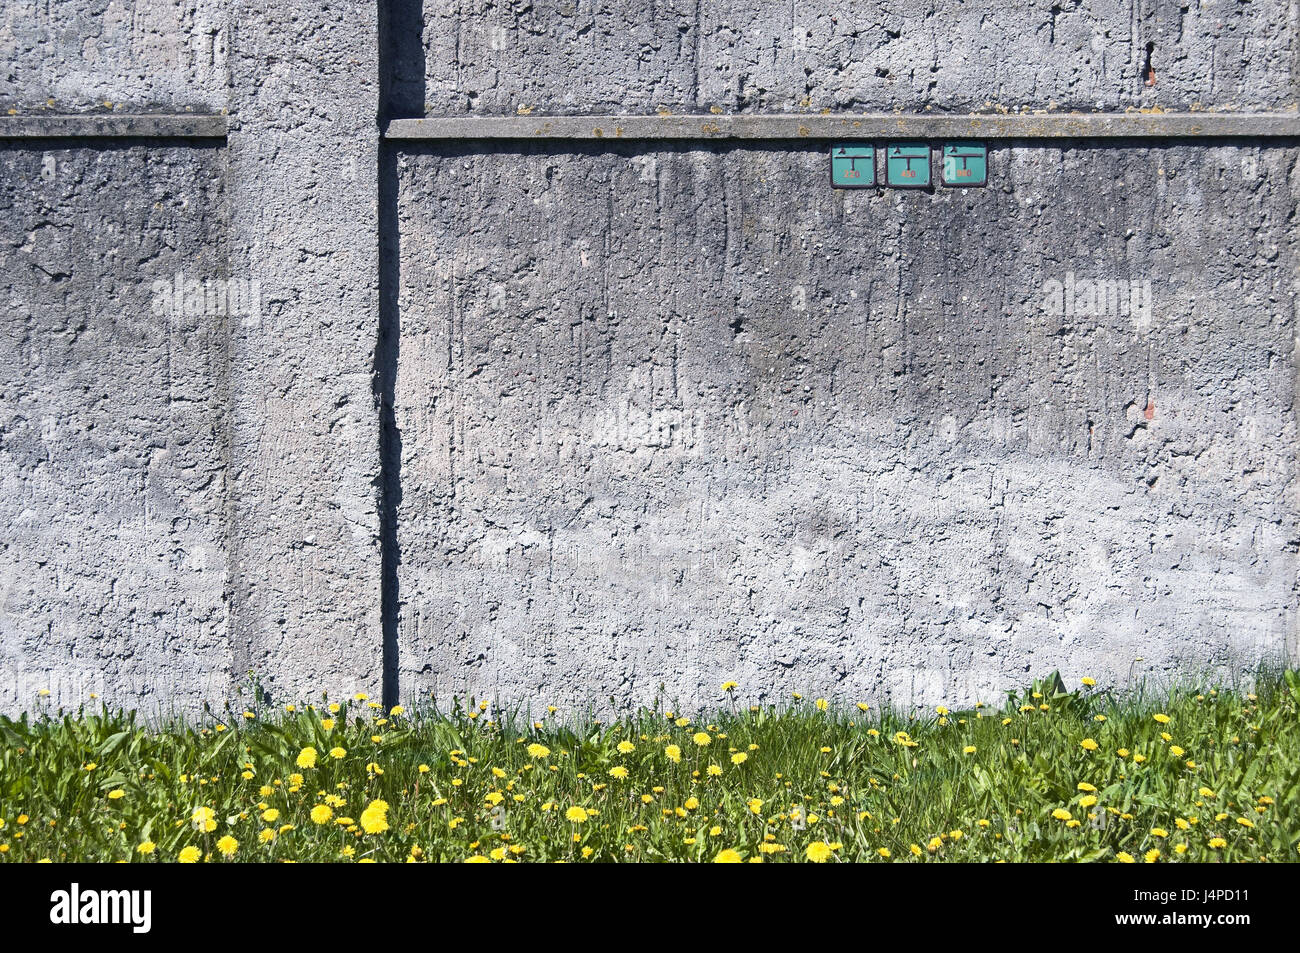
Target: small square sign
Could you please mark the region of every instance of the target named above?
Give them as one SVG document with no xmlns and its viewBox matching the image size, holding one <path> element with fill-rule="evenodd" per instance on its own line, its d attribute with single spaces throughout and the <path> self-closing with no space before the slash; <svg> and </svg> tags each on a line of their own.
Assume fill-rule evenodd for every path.
<svg viewBox="0 0 1300 953">
<path fill-rule="evenodd" d="M 972 141 L 955 141 L 944 143 L 943 150 L 942 179 L 945 187 L 981 187 L 987 185 L 987 149 L 984 143 Z"/>
<path fill-rule="evenodd" d="M 874 187 L 876 183 L 874 146 L 870 144 L 845 144 L 835 144 L 831 148 L 831 185 L 836 188 L 853 188 Z"/>
<path fill-rule="evenodd" d="M 924 143 L 890 143 L 886 148 L 886 168 L 885 177 L 886 185 L 897 188 L 923 188 L 931 186 L 931 151 L 929 145 Z"/>
</svg>

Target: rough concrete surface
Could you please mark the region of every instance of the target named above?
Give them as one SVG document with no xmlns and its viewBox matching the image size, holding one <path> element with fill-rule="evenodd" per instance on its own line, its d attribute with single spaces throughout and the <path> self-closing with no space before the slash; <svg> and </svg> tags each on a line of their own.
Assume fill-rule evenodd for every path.
<svg viewBox="0 0 1300 953">
<path fill-rule="evenodd" d="M 232 48 L 231 129 L 228 150 L 232 273 L 259 278 L 266 306 L 261 321 L 239 325 L 232 337 L 232 425 L 233 653 L 238 671 L 256 670 L 275 696 L 300 697 L 316 692 L 381 691 L 378 422 L 371 388 L 377 335 L 377 27 L 373 4 L 291 0 L 268 9 L 260 2 L 237 3 Z"/>
<path fill-rule="evenodd" d="M 1297 108 L 1300 0 L 762 3 L 727 0 L 393 1 L 13 0 L 0 13 L 0 108 L 5 114 L 229 112 L 226 140 L 7 138 L 0 156 L 0 711 L 28 707 L 38 686 L 68 705 L 93 692 L 147 708 L 225 700 L 251 670 L 279 701 L 321 691 L 584 701 L 710 700 L 725 677 L 768 697 L 792 689 L 959 703 L 1059 667 L 1073 676 L 1234 675 L 1297 650 L 1296 219 L 1300 190 L 1296 140 L 999 141 L 986 191 L 832 192 L 825 146 L 806 141 L 611 144 L 566 142 L 380 143 L 378 123 L 391 117 L 641 113 L 1199 109 L 1284 112 Z M 256 286 L 256 313 L 155 312 L 156 286 L 175 277 Z M 1090 310 L 1080 282 L 1098 280 L 1112 294 Z"/>
<path fill-rule="evenodd" d="M 154 280 L 173 283 L 175 274 L 221 275 L 223 162 L 219 149 L 140 143 L 96 150 L 46 143 L 44 148 L 0 148 L 0 406 L 0 710 L 22 707 L 44 688 L 60 703 L 76 704 L 95 691 L 111 702 L 151 708 L 224 695 L 229 683 L 228 609 L 224 596 L 228 548 L 225 502 L 225 417 L 229 398 L 224 321 L 199 315 L 154 313 Z"/>
<path fill-rule="evenodd" d="M 868 2 L 741 0 L 563 0 L 549 4 L 523 0 L 425 0 L 421 41 L 428 72 L 423 96 L 428 113 L 513 113 L 522 107 L 539 113 L 672 112 L 820 110 L 1048 108 L 1097 110 L 1154 107 L 1280 108 L 1298 103 L 1297 63 L 1300 58 L 1300 4 L 1293 0 L 1241 3 L 1236 0 L 1038 0 L 986 3 L 903 0 Z"/>
<path fill-rule="evenodd" d="M 191 108 L 208 112 L 220 110 L 226 103 L 229 5 L 218 0 L 4 0 L 0 18 L 0 109 L 77 111 L 115 109 Z"/>
<path fill-rule="evenodd" d="M 396 417 L 401 436 L 401 668 L 403 689 L 493 693 L 515 700 L 593 697 L 709 699 L 725 677 L 764 694 L 796 690 L 970 701 L 1055 668 L 1108 681 L 1137 673 L 1234 673 L 1281 654 L 1294 625 L 1296 572 L 1294 366 L 1296 149 L 1015 147 L 993 153 L 993 188 L 965 192 L 864 194 L 829 190 L 824 151 L 786 147 L 644 151 L 629 147 L 405 155 L 401 168 L 402 293 Z M 1150 283 L 1150 306 L 1131 314 L 1046 314 L 1044 282 L 1075 276 Z"/>
</svg>

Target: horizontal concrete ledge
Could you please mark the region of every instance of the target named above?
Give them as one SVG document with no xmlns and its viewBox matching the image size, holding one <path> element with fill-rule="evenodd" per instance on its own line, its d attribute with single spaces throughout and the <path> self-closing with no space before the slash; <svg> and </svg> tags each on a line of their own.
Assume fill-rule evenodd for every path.
<svg viewBox="0 0 1300 953">
<path fill-rule="evenodd" d="M 1261 139 L 1300 137 L 1300 113 L 1131 113 L 993 114 L 910 114 L 806 115 L 802 114 L 643 116 L 474 116 L 391 120 L 383 133 L 388 140 L 578 139 L 763 140 L 881 138 L 1079 139 L 1084 138 L 1191 138 L 1237 137 Z"/>
<path fill-rule="evenodd" d="M 34 114 L 0 116 L 0 139 L 55 138 L 225 138 L 227 134 L 227 117 L 223 115 L 159 114 L 103 114 L 51 115 Z"/>
</svg>

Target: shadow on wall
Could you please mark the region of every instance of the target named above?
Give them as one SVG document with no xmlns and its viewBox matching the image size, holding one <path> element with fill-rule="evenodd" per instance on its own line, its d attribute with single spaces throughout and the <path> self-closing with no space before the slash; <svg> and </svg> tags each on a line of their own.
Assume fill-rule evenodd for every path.
<svg viewBox="0 0 1300 953">
<path fill-rule="evenodd" d="M 400 603 L 398 568 L 402 560 L 397 531 L 397 512 L 402 500 L 401 477 L 402 439 L 395 420 L 394 399 L 401 336 L 398 291 L 400 283 L 400 238 L 398 228 L 396 150 L 381 140 L 379 163 L 379 331 L 373 367 L 374 395 L 380 417 L 381 607 L 383 656 L 382 695 L 386 708 L 397 703 L 400 696 L 397 635 Z M 422 0 L 397 0 L 379 5 L 379 38 L 380 114 L 377 119 L 381 127 L 390 119 L 422 117 L 425 103 L 424 17 Z"/>
<path fill-rule="evenodd" d="M 424 25 L 423 0 L 394 0 L 379 5 L 379 37 L 380 47 L 379 70 L 381 87 L 380 108 L 382 121 L 395 118 L 421 118 L 425 112 L 426 73 L 423 37 Z"/>
</svg>

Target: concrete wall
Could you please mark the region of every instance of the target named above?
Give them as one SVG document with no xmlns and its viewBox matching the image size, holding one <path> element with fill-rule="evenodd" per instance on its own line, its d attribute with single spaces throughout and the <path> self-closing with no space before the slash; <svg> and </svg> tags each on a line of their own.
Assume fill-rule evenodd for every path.
<svg viewBox="0 0 1300 953">
<path fill-rule="evenodd" d="M 1141 672 L 1231 671 L 1280 650 L 1293 630 L 1296 569 L 1294 378 L 1296 149 L 1089 147 L 1016 146 L 993 152 L 994 188 L 929 194 L 830 191 L 822 149 L 596 148 L 555 156 L 540 146 L 460 155 L 410 154 L 402 168 L 402 340 L 398 376 L 403 685 L 449 691 L 491 690 L 519 699 L 576 695 L 707 698 L 725 676 L 755 689 L 982 698 L 1051 668 L 1122 681 L 1139 655 Z M 1045 306 L 1044 282 L 1073 275 L 1151 294 L 1126 313 L 1054 315 Z"/>
<path fill-rule="evenodd" d="M 955 111 L 994 108 L 1126 109 L 1130 106 L 1276 108 L 1296 103 L 1300 7 L 1294 0 L 1021 0 L 989 3 L 919 0 L 857 2 L 746 0 L 561 0 L 549 3 L 425 0 L 422 42 L 427 72 L 426 96 L 428 112 L 513 113 L 522 106 L 543 113 L 626 112 L 784 111 L 801 109 Z M 1155 85 L 1145 83 L 1148 64 L 1155 74 Z"/>
<path fill-rule="evenodd" d="M 252 1 L 235 4 L 231 66 L 231 128 L 228 151 L 232 272 L 260 275 L 267 301 L 262 321 L 242 327 L 231 343 L 234 372 L 231 471 L 233 650 L 238 673 L 256 670 L 282 696 L 381 690 L 378 422 L 371 388 L 378 323 L 377 155 L 378 45 L 375 9 L 371 3 L 280 2 L 271 7 Z"/>
<path fill-rule="evenodd" d="M 125 146 L 98 150 L 51 144 L 38 148 L 0 147 L 0 297 L 4 310 L 0 330 L 0 610 L 0 704 L 9 709 L 31 700 L 30 692 L 48 688 L 70 701 L 94 692 L 124 694 L 150 707 L 175 695 L 225 692 L 229 671 L 229 607 L 224 595 L 230 532 L 225 518 L 228 375 L 225 322 L 183 312 L 155 313 L 151 274 L 171 285 L 177 273 L 217 275 L 221 271 L 223 163 L 219 148 Z"/>
<path fill-rule="evenodd" d="M 286 2 L 274 6 L 142 0 L 133 3 L 60 1 L 5 5 L 0 34 L 6 65 L 0 103 L 10 115 L 62 112 L 230 112 L 230 136 L 223 142 L 28 140 L 5 144 L 0 184 L 0 259 L 6 295 L 0 320 L 0 486 L 0 710 L 24 707 L 42 687 L 64 704 L 96 692 L 111 702 L 150 708 L 226 700 L 255 671 L 274 698 L 381 689 L 377 415 L 371 390 L 377 332 L 377 23 L 373 3 Z M 184 282 L 238 281 L 256 289 L 257 309 L 226 315 L 210 304 L 177 319 L 153 313 L 154 283 L 179 277 Z"/>
<path fill-rule="evenodd" d="M 1212 672 L 1226 677 L 1295 651 L 1297 592 L 1295 441 L 1298 149 L 1292 142 L 1004 143 L 993 151 L 990 189 L 929 194 L 832 192 L 820 145 L 511 143 L 431 147 L 378 142 L 376 116 L 880 110 L 1296 109 L 1300 22 L 1297 0 L 990 4 L 852 4 L 392 2 L 308 2 L 218 5 L 190 0 L 13 2 L 0 15 L 0 107 L 6 112 L 229 112 L 226 141 L 12 141 L 0 148 L 0 520 L 0 710 L 26 707 L 41 686 L 69 704 L 91 692 L 144 707 L 225 699 L 254 670 L 279 701 L 317 691 L 500 695 L 521 700 L 708 700 L 725 677 L 770 696 L 795 689 L 878 699 L 967 701 L 1055 668 L 1105 679 Z M 156 282 L 182 279 L 257 282 L 257 314 L 156 313 Z M 1054 312 L 1049 291 L 1095 278 L 1136 289 L 1136 307 Z"/>
<path fill-rule="evenodd" d="M 0 108 L 45 109 L 61 112 L 188 109 L 204 112 L 218 111 L 226 106 L 228 80 L 229 4 L 214 0 L 6 0 L 0 15 Z"/>
</svg>

